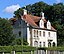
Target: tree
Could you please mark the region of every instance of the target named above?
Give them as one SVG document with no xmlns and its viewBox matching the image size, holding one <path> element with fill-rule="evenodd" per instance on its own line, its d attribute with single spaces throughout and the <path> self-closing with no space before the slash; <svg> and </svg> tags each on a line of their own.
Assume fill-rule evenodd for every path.
<svg viewBox="0 0 64 54">
<path fill-rule="evenodd" d="M 54 26 L 57 31 L 57 36 L 58 46 L 63 46 L 64 44 L 64 30 L 63 25 L 60 25 L 62 24 L 58 21 L 54 21 L 53 24 L 54 25 L 53 28 Z M 61 45 L 60 43 L 61 41 Z"/>
<path fill-rule="evenodd" d="M 17 18 L 21 18 L 21 15 L 23 15 L 23 10 L 24 9 L 20 8 L 18 10 L 14 12 L 15 16 L 13 17 Z"/>
<path fill-rule="evenodd" d="M 0 44 L 1 46 L 10 45 L 14 39 L 14 36 L 12 31 L 12 27 L 9 21 L 9 20 L 2 18 L 0 18 Z"/>
</svg>

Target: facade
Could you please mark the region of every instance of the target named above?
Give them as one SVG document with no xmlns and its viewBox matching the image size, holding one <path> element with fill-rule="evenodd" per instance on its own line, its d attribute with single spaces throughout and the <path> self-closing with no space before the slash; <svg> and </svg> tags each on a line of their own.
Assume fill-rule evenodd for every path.
<svg viewBox="0 0 64 54">
<path fill-rule="evenodd" d="M 29 44 L 29 46 L 38 47 L 48 47 L 57 46 L 57 32 L 52 26 L 49 20 L 46 20 L 44 16 L 44 14 L 42 11 L 41 14 L 42 16 L 41 17 L 30 15 L 32 14 L 27 14 L 27 10 L 24 9 L 24 13 L 22 17 L 21 15 L 21 18 L 16 18 L 18 19 L 14 18 L 11 18 L 12 23 L 14 30 L 13 28 L 13 32 L 16 36 L 18 38 L 25 38 Z M 22 36 L 23 36 L 24 37 L 22 37 Z"/>
</svg>

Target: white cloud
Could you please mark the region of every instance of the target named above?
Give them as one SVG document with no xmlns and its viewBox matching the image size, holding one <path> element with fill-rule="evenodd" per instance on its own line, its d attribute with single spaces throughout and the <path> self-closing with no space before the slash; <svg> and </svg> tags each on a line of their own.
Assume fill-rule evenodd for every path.
<svg viewBox="0 0 64 54">
<path fill-rule="evenodd" d="M 60 0 L 56 0 L 57 3 L 60 3 L 62 1 Z"/>
<path fill-rule="evenodd" d="M 15 13 L 13 12 L 20 8 L 20 5 L 18 4 L 16 5 L 12 5 L 5 8 L 4 11 L 8 13 Z"/>
</svg>

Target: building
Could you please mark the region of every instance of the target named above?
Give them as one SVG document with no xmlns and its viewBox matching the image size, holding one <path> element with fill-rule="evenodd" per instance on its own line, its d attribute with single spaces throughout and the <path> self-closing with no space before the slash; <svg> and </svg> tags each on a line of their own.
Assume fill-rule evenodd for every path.
<svg viewBox="0 0 64 54">
<path fill-rule="evenodd" d="M 21 18 L 16 18 L 18 19 L 14 18 L 11 18 L 12 23 L 14 30 L 13 28 L 13 33 L 17 35 L 16 36 L 17 38 L 21 38 L 22 35 L 24 39 L 25 38 L 29 44 L 29 46 L 40 47 L 48 47 L 57 46 L 57 32 L 52 26 L 49 20 L 47 21 L 44 16 L 44 14 L 42 11 L 41 14 L 42 16 L 41 17 L 30 15 L 32 14 L 27 14 L 27 10 L 24 9 L 24 13 L 22 17 L 21 15 Z"/>
</svg>

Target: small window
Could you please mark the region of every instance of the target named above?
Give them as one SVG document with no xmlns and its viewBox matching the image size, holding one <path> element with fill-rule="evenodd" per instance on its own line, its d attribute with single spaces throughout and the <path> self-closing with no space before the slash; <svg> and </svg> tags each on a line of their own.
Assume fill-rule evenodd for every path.
<svg viewBox="0 0 64 54">
<path fill-rule="evenodd" d="M 43 35 L 45 38 L 45 32 L 43 30 Z"/>
<path fill-rule="evenodd" d="M 41 46 L 41 41 L 40 43 L 40 48 Z"/>
<path fill-rule="evenodd" d="M 39 31 L 39 35 L 41 36 L 41 31 Z"/>
<path fill-rule="evenodd" d="M 50 37 L 50 32 L 48 32 L 48 36 Z"/>
<path fill-rule="evenodd" d="M 45 47 L 45 42 L 43 42 L 43 47 Z"/>
<path fill-rule="evenodd" d="M 38 35 L 38 29 L 37 31 L 37 37 Z"/>
<path fill-rule="evenodd" d="M 42 23 L 41 21 L 41 25 L 42 27 Z"/>
<path fill-rule="evenodd" d="M 36 41 L 34 41 L 34 46 L 37 47 L 38 47 L 38 42 Z"/>
<path fill-rule="evenodd" d="M 55 42 L 53 42 L 53 47 L 55 47 Z"/>
<path fill-rule="evenodd" d="M 19 31 L 19 37 L 21 37 L 21 31 Z"/>
<path fill-rule="evenodd" d="M 34 36 L 35 38 L 36 33 L 35 29 L 34 32 Z"/>
<path fill-rule="evenodd" d="M 38 29 L 37 31 L 37 38 L 38 36 Z"/>
<path fill-rule="evenodd" d="M 48 47 L 51 47 L 51 42 L 48 42 Z"/>
</svg>

